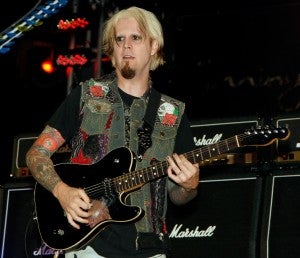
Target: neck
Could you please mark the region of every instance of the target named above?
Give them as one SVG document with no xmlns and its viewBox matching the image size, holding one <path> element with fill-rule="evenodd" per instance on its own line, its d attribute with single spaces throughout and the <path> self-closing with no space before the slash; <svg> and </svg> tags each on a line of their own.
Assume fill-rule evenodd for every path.
<svg viewBox="0 0 300 258">
<path fill-rule="evenodd" d="M 149 88 L 150 84 L 149 83 L 149 74 L 146 76 L 136 75 L 134 78 L 130 79 L 126 79 L 119 74 L 118 75 L 118 80 L 117 78 L 118 87 L 123 91 L 130 95 L 134 96 L 135 97 L 142 97 Z"/>
</svg>

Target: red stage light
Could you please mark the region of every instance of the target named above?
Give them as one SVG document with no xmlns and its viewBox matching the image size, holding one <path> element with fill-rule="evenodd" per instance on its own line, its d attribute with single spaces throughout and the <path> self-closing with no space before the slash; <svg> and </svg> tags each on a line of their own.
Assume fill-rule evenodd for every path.
<svg viewBox="0 0 300 258">
<path fill-rule="evenodd" d="M 54 66 L 52 62 L 53 61 L 47 60 L 46 60 L 42 62 L 41 67 L 44 72 L 50 74 L 54 72 L 55 70 Z"/>
</svg>

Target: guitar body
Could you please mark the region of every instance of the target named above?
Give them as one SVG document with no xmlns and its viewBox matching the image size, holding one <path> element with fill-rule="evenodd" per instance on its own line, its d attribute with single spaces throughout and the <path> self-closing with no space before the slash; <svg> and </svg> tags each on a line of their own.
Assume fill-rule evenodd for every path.
<svg viewBox="0 0 300 258">
<path fill-rule="evenodd" d="M 105 201 L 110 213 L 111 219 L 106 220 L 99 223 L 92 228 L 82 223 L 79 230 L 70 225 L 60 204 L 56 198 L 47 190 L 36 182 L 34 194 L 35 208 L 40 236 L 47 246 L 53 249 L 60 250 L 67 250 L 76 249 L 86 244 L 93 238 L 105 227 L 112 223 L 125 223 L 137 221 L 143 217 L 144 211 L 140 208 L 136 206 L 129 206 L 125 204 L 126 198 L 130 192 L 116 192 L 110 181 L 111 178 L 118 177 L 134 168 L 135 164 L 134 154 L 128 148 L 122 147 L 111 152 L 98 162 L 91 165 L 85 165 L 68 163 L 55 165 L 55 168 L 62 180 L 71 186 L 75 187 L 95 189 L 97 191 L 91 191 L 91 194 L 88 194 L 91 199 L 97 199 Z M 98 191 L 97 187 L 104 190 Z"/>
</svg>

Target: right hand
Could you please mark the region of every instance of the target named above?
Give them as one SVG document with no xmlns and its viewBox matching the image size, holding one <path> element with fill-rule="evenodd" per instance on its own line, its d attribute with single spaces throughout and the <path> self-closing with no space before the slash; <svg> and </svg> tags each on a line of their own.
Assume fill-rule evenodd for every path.
<svg viewBox="0 0 300 258">
<path fill-rule="evenodd" d="M 88 219 L 89 221 L 88 225 L 92 228 L 98 224 L 99 223 L 106 220 L 111 219 L 111 217 L 109 213 L 109 209 L 108 209 L 106 204 L 105 201 L 97 200 L 93 200 L 92 202 L 92 206 L 89 211 L 91 214 L 91 215 Z"/>
<path fill-rule="evenodd" d="M 80 229 L 80 225 L 77 223 L 89 224 L 89 217 L 93 214 L 88 210 L 92 207 L 90 199 L 83 189 L 71 187 L 63 182 L 59 182 L 55 187 L 53 191 L 54 196 L 57 198 L 66 214 L 68 222 L 75 228 Z"/>
</svg>

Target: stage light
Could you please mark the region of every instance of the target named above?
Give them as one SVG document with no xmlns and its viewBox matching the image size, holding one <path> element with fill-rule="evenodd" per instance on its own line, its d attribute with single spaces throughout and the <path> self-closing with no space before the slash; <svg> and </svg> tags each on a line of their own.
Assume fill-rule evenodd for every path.
<svg viewBox="0 0 300 258">
<path fill-rule="evenodd" d="M 88 61 L 84 54 L 76 54 L 68 56 L 69 55 L 64 55 L 60 54 L 57 59 L 56 61 L 57 65 L 66 66 L 81 66 L 85 65 Z"/>
<path fill-rule="evenodd" d="M 86 18 L 79 18 L 78 16 L 78 18 L 70 20 L 60 20 L 57 26 L 59 30 L 75 30 L 73 29 L 79 28 L 83 29 L 87 26 L 89 25 L 89 21 L 86 20 Z"/>
<path fill-rule="evenodd" d="M 52 62 L 53 61 L 46 59 L 48 60 L 44 60 L 41 64 L 41 67 L 42 71 L 46 72 L 44 73 L 52 74 L 55 70 L 55 68 Z"/>
</svg>

